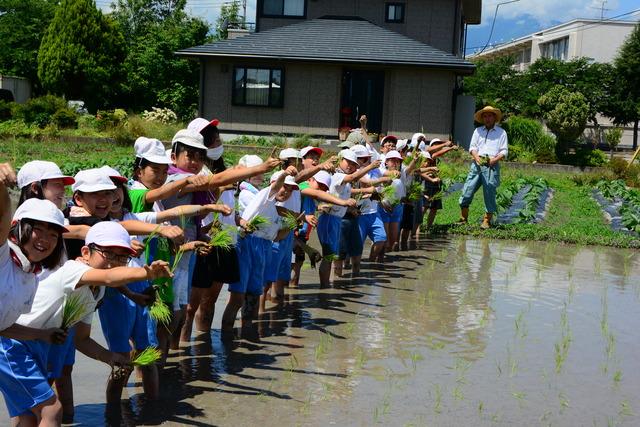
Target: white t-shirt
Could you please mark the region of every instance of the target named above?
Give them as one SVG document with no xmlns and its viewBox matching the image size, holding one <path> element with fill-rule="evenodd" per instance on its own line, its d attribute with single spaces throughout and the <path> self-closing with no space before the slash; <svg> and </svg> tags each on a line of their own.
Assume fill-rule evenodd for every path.
<svg viewBox="0 0 640 427">
<path fill-rule="evenodd" d="M 337 172 L 332 175 L 331 179 L 331 183 L 329 189 L 329 193 L 334 196 L 344 200 L 348 200 L 351 196 L 351 183 L 343 183 L 344 179 L 347 175 L 341 172 Z M 329 214 L 342 218 L 345 214 L 348 208 L 345 206 L 332 205 Z"/>
<path fill-rule="evenodd" d="M 240 190 L 238 197 L 238 210 L 240 215 L 242 215 L 244 211 L 258 193 L 260 190 L 251 184 L 245 181 L 240 184 Z"/>
<path fill-rule="evenodd" d="M 360 202 L 360 210 L 362 214 L 370 214 L 377 213 L 378 207 L 378 201 L 372 200 L 369 198 L 363 198 Z M 382 177 L 382 174 L 379 169 L 373 169 L 367 173 L 366 178 L 371 181 L 376 180 Z"/>
<path fill-rule="evenodd" d="M 37 278 L 35 274 L 25 272 L 11 260 L 8 241 L 0 247 L 0 324 L 0 332 L 14 324 L 21 314 L 28 313 L 31 309 L 37 286 Z"/>
<path fill-rule="evenodd" d="M 234 246 L 237 241 L 237 227 L 235 219 L 235 190 L 231 189 L 221 193 L 217 203 L 223 204 L 232 209 L 231 215 L 226 216 L 218 213 L 219 220 L 224 226 L 228 226 Z M 214 213 L 209 213 L 202 221 L 202 225 L 206 226 L 210 224 L 214 221 Z"/>
<path fill-rule="evenodd" d="M 253 233 L 254 236 L 269 240 L 273 240 L 276 238 L 280 225 L 280 217 L 277 213 L 275 195 L 270 197 L 271 185 L 258 192 L 245 209 L 242 215 L 242 219 L 249 221 L 258 215 L 264 216 L 270 223 L 262 227 Z"/>
<path fill-rule="evenodd" d="M 30 312 L 19 317 L 16 323 L 25 326 L 41 329 L 60 327 L 62 323 L 62 314 L 65 301 L 72 295 L 79 297 L 82 304 L 85 308 L 85 315 L 80 321 L 86 324 L 91 324 L 96 305 L 102 298 L 105 292 L 104 287 L 98 287 L 95 295 L 89 286 L 76 287 L 82 277 L 91 267 L 81 262 L 70 260 L 39 283 Z"/>
<path fill-rule="evenodd" d="M 299 190 L 294 190 L 286 201 L 282 202 L 277 202 L 275 206 L 280 206 L 294 212 L 301 212 L 301 194 Z"/>
</svg>

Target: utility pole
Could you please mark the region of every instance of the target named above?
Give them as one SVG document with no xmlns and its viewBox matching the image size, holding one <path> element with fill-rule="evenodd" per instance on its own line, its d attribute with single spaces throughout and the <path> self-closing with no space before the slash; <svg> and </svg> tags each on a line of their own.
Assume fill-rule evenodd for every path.
<svg viewBox="0 0 640 427">
<path fill-rule="evenodd" d="M 601 12 L 600 20 L 604 20 L 604 15 L 605 11 L 609 11 L 612 9 L 605 8 L 605 4 L 607 3 L 607 0 L 602 0 L 601 3 L 601 7 L 590 7 L 594 9 L 599 9 Z"/>
</svg>

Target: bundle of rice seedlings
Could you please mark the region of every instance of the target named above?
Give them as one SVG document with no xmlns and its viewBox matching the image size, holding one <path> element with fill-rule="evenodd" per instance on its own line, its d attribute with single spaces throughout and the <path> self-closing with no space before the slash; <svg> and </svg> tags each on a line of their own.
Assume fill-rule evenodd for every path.
<svg viewBox="0 0 640 427">
<path fill-rule="evenodd" d="M 222 227 L 217 229 L 210 232 L 211 237 L 209 243 L 210 246 L 220 248 L 226 250 L 231 249 L 233 242 L 232 234 L 229 227 Z"/>
<path fill-rule="evenodd" d="M 88 314 L 88 309 L 85 303 L 83 303 L 79 294 L 72 294 L 68 296 L 63 306 L 62 321 L 61 329 L 67 330 L 68 329 L 76 324 L 83 318 Z"/>
<path fill-rule="evenodd" d="M 336 254 L 330 254 L 328 255 L 323 257 L 322 259 L 325 261 L 331 262 L 339 260 L 341 258 Z"/>
<path fill-rule="evenodd" d="M 152 239 L 153 239 L 159 235 L 159 231 L 161 226 L 161 223 L 154 228 L 154 229 L 144 240 L 145 247 Z"/>
<path fill-rule="evenodd" d="M 383 204 L 393 207 L 400 202 L 396 196 L 396 191 L 394 185 L 386 185 L 379 191 Z"/>
<path fill-rule="evenodd" d="M 148 310 L 150 317 L 158 323 L 163 324 L 166 328 L 171 323 L 172 317 L 172 310 L 162 300 L 156 287 L 155 300 Z"/>
<path fill-rule="evenodd" d="M 162 352 L 158 349 L 154 347 L 148 347 L 143 350 L 137 353 L 132 359 L 131 363 L 135 366 L 148 366 L 157 362 L 162 356 Z"/>
<path fill-rule="evenodd" d="M 283 228 L 287 229 L 292 231 L 297 229 L 299 227 L 300 223 L 300 216 L 296 215 L 289 211 L 282 217 Z"/>
<path fill-rule="evenodd" d="M 407 192 L 407 199 L 412 202 L 420 200 L 423 194 L 423 187 L 421 183 L 419 182 L 413 182 L 410 186 Z"/>
<path fill-rule="evenodd" d="M 265 217 L 261 215 L 257 215 L 249 221 L 246 226 L 246 227 L 249 232 L 253 232 L 258 230 L 270 224 L 270 221 Z"/>
<path fill-rule="evenodd" d="M 303 245 L 303 250 L 308 256 L 310 260 L 310 263 L 311 267 L 315 269 L 318 262 L 322 261 L 323 258 L 320 252 L 314 248 L 306 244 Z"/>
</svg>

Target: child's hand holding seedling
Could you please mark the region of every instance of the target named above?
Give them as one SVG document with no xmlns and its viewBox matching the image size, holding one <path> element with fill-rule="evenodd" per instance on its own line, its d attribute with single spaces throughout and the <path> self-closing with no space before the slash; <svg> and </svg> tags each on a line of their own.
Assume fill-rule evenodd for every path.
<svg viewBox="0 0 640 427">
<path fill-rule="evenodd" d="M 177 226 L 169 225 L 163 225 L 158 228 L 158 234 L 166 238 L 173 240 L 177 243 L 184 241 L 184 233 L 183 229 Z"/>
<path fill-rule="evenodd" d="M 147 275 L 147 280 L 154 280 L 156 279 L 174 277 L 170 270 L 169 264 L 165 261 L 160 260 L 156 260 L 149 265 L 145 265 L 144 267 L 146 271 Z"/>
<path fill-rule="evenodd" d="M 205 175 L 193 175 L 187 178 L 187 184 L 192 185 L 196 187 L 204 187 L 208 185 L 209 183 L 210 177 Z"/>
<path fill-rule="evenodd" d="M 226 205 L 222 204 L 208 204 L 204 206 L 207 211 L 212 212 L 216 212 L 226 216 L 230 215 L 233 211 L 233 209 Z"/>
</svg>

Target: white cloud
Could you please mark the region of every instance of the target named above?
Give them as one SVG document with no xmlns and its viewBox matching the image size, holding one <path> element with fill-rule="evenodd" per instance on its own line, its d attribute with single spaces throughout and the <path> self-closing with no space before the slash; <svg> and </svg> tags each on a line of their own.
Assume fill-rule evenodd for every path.
<svg viewBox="0 0 640 427">
<path fill-rule="evenodd" d="M 602 4 L 602 0 L 521 0 L 514 3 L 501 5 L 498 10 L 498 19 L 504 19 L 511 20 L 525 17 L 534 20 L 541 25 L 545 26 L 553 22 L 565 22 L 577 18 L 599 18 Z M 482 20 L 482 25 L 490 25 L 493 19 L 495 13 L 496 5 L 506 0 L 489 0 L 483 1 Z M 605 8 L 614 10 L 618 8 L 619 0 L 608 0 L 605 4 Z"/>
</svg>

